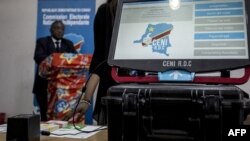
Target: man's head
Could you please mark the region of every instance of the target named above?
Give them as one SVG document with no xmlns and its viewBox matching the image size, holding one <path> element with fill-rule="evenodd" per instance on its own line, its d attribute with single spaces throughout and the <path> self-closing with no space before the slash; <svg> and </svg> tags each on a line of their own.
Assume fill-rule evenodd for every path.
<svg viewBox="0 0 250 141">
<path fill-rule="evenodd" d="M 56 39 L 60 39 L 63 38 L 64 33 L 64 29 L 65 27 L 62 21 L 61 20 L 57 20 L 53 22 L 50 28 L 51 35 Z"/>
</svg>

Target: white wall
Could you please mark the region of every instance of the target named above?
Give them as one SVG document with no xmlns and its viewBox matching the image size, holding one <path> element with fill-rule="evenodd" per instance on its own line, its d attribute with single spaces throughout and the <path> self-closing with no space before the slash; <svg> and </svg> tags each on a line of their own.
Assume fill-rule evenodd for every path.
<svg viewBox="0 0 250 141">
<path fill-rule="evenodd" d="M 37 5 L 37 0 L 0 0 L 0 44 L 1 42 L 0 49 L 0 112 L 6 112 L 8 116 L 24 113 L 32 113 L 32 90 L 34 75 L 34 67 L 33 54 L 35 46 L 36 35 Z M 242 86 L 243 89 L 250 93 L 249 83 Z M 96 0 L 97 7 L 107 0 Z"/>
<path fill-rule="evenodd" d="M 1 0 L 0 3 L 0 43 L 0 83 L 0 112 L 5 112 L 9 115 L 24 113 L 31 113 L 32 109 L 32 90 L 34 70 L 33 55 L 35 45 L 36 29 L 36 25 L 37 3 L 32 0 Z"/>
<path fill-rule="evenodd" d="M 103 3 L 107 1 L 105 0 L 96 0 L 96 8 L 97 6 L 96 10 L 97 12 L 98 7 Z"/>
</svg>

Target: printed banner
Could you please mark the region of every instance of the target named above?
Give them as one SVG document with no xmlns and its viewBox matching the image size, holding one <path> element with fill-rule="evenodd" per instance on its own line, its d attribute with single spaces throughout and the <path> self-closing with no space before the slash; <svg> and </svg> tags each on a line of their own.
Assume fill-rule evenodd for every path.
<svg viewBox="0 0 250 141">
<path fill-rule="evenodd" d="M 69 39 L 73 42 L 75 46 L 79 46 L 78 51 L 82 53 L 87 54 L 89 53 L 92 54 L 94 49 L 93 32 L 93 24 L 95 13 L 95 0 L 39 0 L 38 3 L 38 11 L 37 34 L 37 38 L 45 36 L 50 35 L 50 31 L 49 31 L 51 23 L 55 20 L 61 20 L 64 22 L 65 26 L 65 38 Z"/>
<path fill-rule="evenodd" d="M 51 35 L 50 34 L 50 26 L 53 21 L 58 20 L 62 20 L 65 25 L 65 32 L 64 37 L 72 41 L 74 45 L 78 52 L 85 54 L 93 54 L 94 49 L 93 30 L 93 24 L 95 13 L 95 0 L 38 0 L 38 5 L 37 28 L 37 38 Z M 86 123 L 91 124 L 92 122 L 91 117 L 92 109 L 91 107 L 88 111 L 86 118 Z"/>
</svg>

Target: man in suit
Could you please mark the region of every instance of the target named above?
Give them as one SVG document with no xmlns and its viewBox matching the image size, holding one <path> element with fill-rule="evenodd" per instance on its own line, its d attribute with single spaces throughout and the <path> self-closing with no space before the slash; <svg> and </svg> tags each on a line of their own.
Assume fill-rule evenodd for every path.
<svg viewBox="0 0 250 141">
<path fill-rule="evenodd" d="M 72 42 L 71 41 L 64 38 L 63 37 L 64 33 L 64 29 L 65 27 L 62 21 L 58 20 L 57 20 L 52 23 L 50 30 L 51 36 L 44 37 L 37 39 L 36 44 L 36 46 L 34 56 L 35 63 L 39 66 L 42 61 L 47 57 L 53 53 L 57 52 L 58 53 L 77 53 Z M 35 79 L 33 87 L 33 93 L 35 94 L 40 110 L 41 117 L 41 121 L 47 121 L 47 107 L 48 109 L 47 102 L 48 98 L 47 93 L 47 87 L 48 83 L 46 79 L 39 76 L 38 72 L 38 68 L 37 67 L 35 75 Z"/>
</svg>

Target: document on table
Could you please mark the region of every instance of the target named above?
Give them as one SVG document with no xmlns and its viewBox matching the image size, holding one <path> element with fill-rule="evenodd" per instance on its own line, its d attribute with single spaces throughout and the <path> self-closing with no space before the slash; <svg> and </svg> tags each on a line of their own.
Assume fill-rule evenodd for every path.
<svg viewBox="0 0 250 141">
<path fill-rule="evenodd" d="M 1 125 L 0 126 L 0 132 L 4 132 L 4 134 L 7 130 L 7 124 L 3 124 Z"/>
<path fill-rule="evenodd" d="M 106 128 L 107 127 L 99 126 L 87 126 L 81 129 L 83 132 L 82 132 L 75 129 L 61 128 L 54 131 L 52 133 L 50 136 L 56 137 L 60 137 L 75 138 L 87 138 L 97 133 L 101 130 Z M 84 131 L 92 131 L 94 132 L 85 133 Z M 96 130 L 98 131 L 95 131 Z"/>
</svg>

